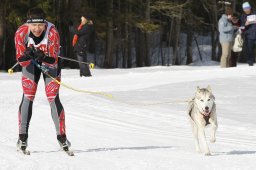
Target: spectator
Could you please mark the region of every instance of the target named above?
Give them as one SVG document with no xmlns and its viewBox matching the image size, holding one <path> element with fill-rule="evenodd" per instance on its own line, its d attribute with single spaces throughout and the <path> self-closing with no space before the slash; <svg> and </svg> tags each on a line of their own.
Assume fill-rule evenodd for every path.
<svg viewBox="0 0 256 170">
<path fill-rule="evenodd" d="M 231 51 L 234 40 L 234 34 L 235 26 L 233 26 L 231 21 L 232 19 L 233 11 L 231 7 L 227 6 L 225 9 L 225 12 L 220 19 L 218 24 L 219 32 L 220 33 L 219 38 L 221 45 L 222 49 L 222 53 L 221 58 L 220 65 L 222 68 L 229 67 L 230 64 L 229 63 L 231 55 Z"/>
<path fill-rule="evenodd" d="M 88 15 L 82 15 L 81 17 L 81 21 L 80 25 L 76 28 L 72 27 L 70 27 L 70 31 L 74 34 L 75 34 L 73 38 L 72 44 L 78 60 L 82 62 L 87 62 L 87 54 L 91 39 L 90 38 L 93 32 L 93 23 L 91 19 Z M 92 75 L 91 74 L 88 64 L 79 63 L 80 71 L 80 77 L 85 76 L 87 77 Z"/>
<path fill-rule="evenodd" d="M 237 65 L 237 60 L 239 55 L 242 50 L 242 46 L 241 49 L 240 47 L 241 51 L 238 51 L 238 49 L 234 48 L 234 45 L 237 45 L 237 44 L 234 44 L 237 43 L 236 40 L 236 39 L 240 40 L 238 42 L 240 43 L 238 43 L 240 46 L 242 43 L 241 31 L 239 28 L 235 33 L 235 37 L 233 48 L 232 47 L 231 56 L 229 62 L 229 67 L 236 67 Z M 242 25 L 241 24 L 239 18 L 239 14 L 235 13 L 235 15 L 234 13 L 231 20 L 232 22 L 232 24 L 238 28 Z M 236 47 L 238 46 L 235 46 Z"/>
<path fill-rule="evenodd" d="M 244 13 L 241 17 L 241 26 L 244 27 L 244 31 L 245 45 L 246 49 L 247 63 L 250 65 L 248 66 L 253 66 L 255 61 L 254 50 L 253 52 L 255 41 L 256 43 L 256 12 L 252 10 L 252 9 L 251 5 L 247 2 L 243 2 L 242 6 Z"/>
</svg>

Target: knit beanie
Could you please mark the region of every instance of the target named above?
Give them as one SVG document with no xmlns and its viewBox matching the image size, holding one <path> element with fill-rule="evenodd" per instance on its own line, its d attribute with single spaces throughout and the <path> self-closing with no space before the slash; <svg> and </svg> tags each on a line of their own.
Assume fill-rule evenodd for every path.
<svg viewBox="0 0 256 170">
<path fill-rule="evenodd" d="M 250 6 L 249 2 L 244 2 L 242 5 L 242 7 L 244 10 L 251 9 L 251 4 Z"/>
</svg>

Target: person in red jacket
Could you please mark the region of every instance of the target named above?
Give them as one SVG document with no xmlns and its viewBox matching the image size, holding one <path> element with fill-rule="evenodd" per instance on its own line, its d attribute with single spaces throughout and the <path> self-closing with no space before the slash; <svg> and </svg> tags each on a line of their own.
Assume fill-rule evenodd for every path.
<svg viewBox="0 0 256 170">
<path fill-rule="evenodd" d="M 72 24 L 70 25 L 69 29 L 74 35 L 72 42 L 72 44 L 74 48 L 74 52 L 76 53 L 77 57 L 78 60 L 82 62 L 87 62 L 87 53 L 89 52 L 90 48 L 89 49 L 91 42 L 92 44 L 92 37 L 94 34 L 93 22 L 92 21 L 90 16 L 85 14 L 81 16 L 81 22 L 79 26 L 77 27 L 71 26 Z M 84 76 L 86 77 L 88 77 L 92 76 L 89 68 L 88 64 L 79 63 L 80 71 L 80 77 Z"/>
<path fill-rule="evenodd" d="M 27 14 L 27 22 L 19 27 L 15 34 L 16 59 L 22 67 L 22 84 L 23 94 L 21 103 L 19 107 L 18 118 L 19 134 L 19 138 L 17 143 L 17 147 L 22 150 L 26 150 L 27 144 L 29 124 L 32 114 L 33 101 L 37 90 L 37 87 L 42 71 L 34 64 L 37 63 L 48 70 L 48 74 L 60 81 L 61 77 L 61 70 L 58 59 L 58 56 L 60 48 L 60 38 L 57 30 L 54 25 L 46 20 L 44 11 L 40 8 L 31 8 Z M 65 112 L 59 98 L 59 89 L 60 85 L 45 74 L 42 74 L 45 85 L 45 90 L 47 98 L 51 108 L 51 115 L 56 129 L 57 139 L 62 149 L 67 150 L 70 144 L 66 138 L 65 119 Z"/>
</svg>

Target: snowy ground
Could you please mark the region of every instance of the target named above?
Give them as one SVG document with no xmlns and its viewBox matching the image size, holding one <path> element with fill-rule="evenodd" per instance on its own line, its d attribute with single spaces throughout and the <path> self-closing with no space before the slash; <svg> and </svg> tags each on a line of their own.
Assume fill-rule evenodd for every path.
<svg viewBox="0 0 256 170">
<path fill-rule="evenodd" d="M 33 114 L 29 131 L 29 143 L 30 157 L 17 152 L 15 146 L 18 134 L 17 114 L 22 95 L 20 79 L 21 72 L 10 75 L 0 72 L 0 148 L 0 169 L 7 170 L 60 170 L 173 170 L 250 170 L 255 169 L 256 153 L 256 89 L 256 67 L 249 67 L 243 63 L 235 68 L 220 69 L 219 66 L 185 66 L 157 67 L 126 69 L 96 69 L 92 71 L 93 77 L 89 78 L 80 78 L 77 70 L 71 70 L 63 69 L 62 74 L 62 82 L 83 90 L 102 91 L 112 94 L 115 98 L 109 99 L 103 96 L 93 95 L 75 92 L 62 87 L 60 91 L 60 97 L 66 112 L 66 125 L 68 138 L 72 143 L 72 148 L 76 154 L 73 158 L 60 151 L 57 142 L 53 123 L 51 119 L 50 110 L 44 91 L 43 80 L 40 81 L 33 109 Z M 196 86 L 205 87 L 211 85 L 216 98 L 219 127 L 217 134 L 217 142 L 209 145 L 213 156 L 206 156 L 196 153 L 189 123 L 186 116 L 187 100 L 194 95 Z"/>
</svg>

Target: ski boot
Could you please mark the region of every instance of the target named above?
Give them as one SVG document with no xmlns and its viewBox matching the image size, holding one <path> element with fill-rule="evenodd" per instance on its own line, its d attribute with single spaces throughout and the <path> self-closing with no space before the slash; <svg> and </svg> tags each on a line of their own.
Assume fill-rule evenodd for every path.
<svg viewBox="0 0 256 170">
<path fill-rule="evenodd" d="M 58 142 L 62 150 L 66 152 L 69 156 L 74 156 L 74 153 L 71 151 L 70 151 L 69 147 L 71 147 L 71 143 L 67 140 L 66 135 L 57 135 Z"/>
<path fill-rule="evenodd" d="M 26 155 L 30 155 L 30 151 L 28 151 L 26 150 L 27 146 L 27 140 L 25 141 L 21 141 L 23 140 L 18 139 L 16 146 L 17 146 L 17 150 L 22 152 L 22 153 Z"/>
</svg>

